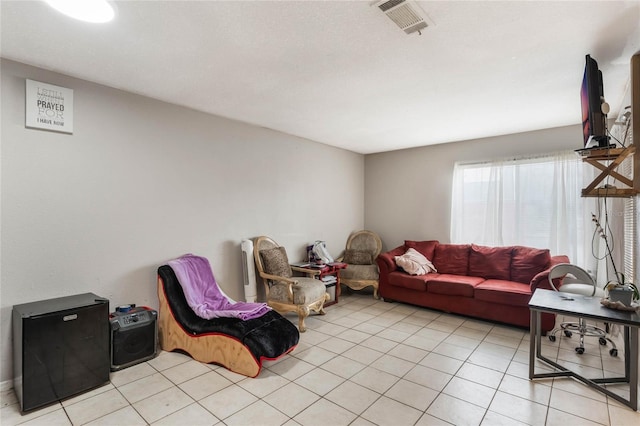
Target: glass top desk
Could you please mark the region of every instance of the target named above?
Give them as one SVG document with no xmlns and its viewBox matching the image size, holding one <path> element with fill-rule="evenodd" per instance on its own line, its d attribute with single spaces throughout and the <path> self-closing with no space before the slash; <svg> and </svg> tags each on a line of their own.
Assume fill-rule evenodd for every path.
<svg viewBox="0 0 640 426">
<path fill-rule="evenodd" d="M 529 303 L 530 313 L 530 340 L 529 379 L 560 377 L 572 377 L 600 391 L 635 410 L 638 408 L 637 400 L 638 392 L 638 329 L 640 325 L 640 316 L 637 312 L 629 311 L 623 311 L 607 308 L 600 303 L 600 298 L 575 295 L 543 289 L 536 289 Z M 541 354 L 541 339 L 540 316 L 541 312 L 546 312 L 623 325 L 624 329 L 624 343 L 625 373 L 624 377 L 585 378 Z M 629 383 L 629 396 L 628 400 L 604 387 L 603 385 L 614 383 Z M 554 367 L 558 371 L 535 374 L 535 364 L 536 358 Z"/>
</svg>

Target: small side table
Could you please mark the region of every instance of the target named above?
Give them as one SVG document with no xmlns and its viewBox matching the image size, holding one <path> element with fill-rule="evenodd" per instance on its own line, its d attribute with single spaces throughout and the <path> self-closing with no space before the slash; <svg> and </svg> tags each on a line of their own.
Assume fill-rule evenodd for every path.
<svg viewBox="0 0 640 426">
<path fill-rule="evenodd" d="M 340 294 L 340 270 L 346 268 L 347 264 L 339 262 L 326 264 L 324 268 L 321 268 L 318 278 L 324 282 L 328 293 L 333 297 L 325 303 L 325 307 L 338 303 Z"/>
<path fill-rule="evenodd" d="M 325 307 L 338 303 L 340 294 L 340 270 L 347 267 L 347 263 L 337 262 L 333 262 L 325 265 L 317 265 L 306 263 L 297 263 L 291 264 L 294 269 L 300 272 L 305 272 L 317 279 L 323 281 L 331 298 L 325 303 Z"/>
</svg>

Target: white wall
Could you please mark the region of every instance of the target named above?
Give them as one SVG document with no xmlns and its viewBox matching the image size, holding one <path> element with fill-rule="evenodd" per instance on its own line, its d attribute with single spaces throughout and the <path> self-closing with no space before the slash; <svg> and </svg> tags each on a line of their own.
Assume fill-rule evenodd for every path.
<svg viewBox="0 0 640 426">
<path fill-rule="evenodd" d="M 334 257 L 342 250 L 350 232 L 364 227 L 364 156 L 277 132 L 229 120 L 10 61 L 2 60 L 1 65 L 1 186 L 1 360 L 0 382 L 6 382 L 12 378 L 11 339 L 11 308 L 15 304 L 88 292 L 110 299 L 111 310 L 125 302 L 157 307 L 156 270 L 163 261 L 190 251 L 210 259 L 217 281 L 229 296 L 242 300 L 243 288 L 239 245 L 242 238 L 267 234 L 286 247 L 292 261 L 304 258 L 306 244 L 323 238 Z M 74 89 L 74 135 L 70 135 L 24 128 L 25 78 Z"/>
<path fill-rule="evenodd" d="M 365 156 L 365 227 L 378 233 L 383 241 L 383 250 L 389 250 L 403 243 L 404 239 L 417 240 L 437 239 L 442 242 L 449 242 L 451 191 L 454 162 L 459 161 L 480 161 L 521 155 L 551 152 L 582 147 L 582 134 L 580 125 L 446 144 L 434 145 Z"/>
</svg>

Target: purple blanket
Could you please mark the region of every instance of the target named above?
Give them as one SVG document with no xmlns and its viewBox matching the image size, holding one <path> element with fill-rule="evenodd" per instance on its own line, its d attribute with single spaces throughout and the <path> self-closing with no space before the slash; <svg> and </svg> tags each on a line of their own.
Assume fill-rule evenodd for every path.
<svg viewBox="0 0 640 426">
<path fill-rule="evenodd" d="M 226 296 L 218 286 L 213 275 L 208 259 L 191 254 L 187 254 L 176 259 L 167 262 L 174 272 L 184 292 L 187 303 L 198 316 L 205 319 L 224 317 L 233 317 L 245 320 L 260 317 L 271 309 L 264 303 L 235 302 Z"/>
</svg>

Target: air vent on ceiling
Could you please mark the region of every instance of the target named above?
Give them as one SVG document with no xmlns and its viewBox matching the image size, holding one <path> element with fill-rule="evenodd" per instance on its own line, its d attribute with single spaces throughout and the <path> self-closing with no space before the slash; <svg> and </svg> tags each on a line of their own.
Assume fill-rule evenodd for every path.
<svg viewBox="0 0 640 426">
<path fill-rule="evenodd" d="M 414 32 L 419 32 L 421 35 L 421 30 L 426 29 L 429 25 L 426 15 L 417 4 L 409 0 L 383 0 L 376 3 L 375 6 L 377 7 L 389 17 L 400 29 L 404 30 L 406 34 L 410 34 Z"/>
</svg>

